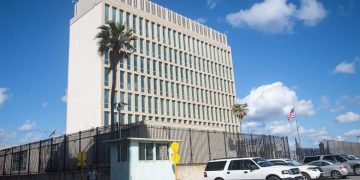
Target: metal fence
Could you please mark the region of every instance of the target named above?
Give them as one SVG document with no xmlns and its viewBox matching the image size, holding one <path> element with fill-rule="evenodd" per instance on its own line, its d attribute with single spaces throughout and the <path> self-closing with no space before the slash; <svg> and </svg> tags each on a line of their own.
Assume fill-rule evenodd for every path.
<svg viewBox="0 0 360 180">
<path fill-rule="evenodd" d="M 279 137 L 262 135 L 244 134 L 214 131 L 209 131 L 190 129 L 140 125 L 132 125 L 121 127 L 117 126 L 117 135 L 126 138 L 131 137 L 161 139 L 172 139 L 181 140 L 179 152 L 181 158 L 180 165 L 205 163 L 215 158 L 260 156 L 267 158 L 279 158 L 290 157 L 289 145 L 287 137 Z M 84 151 L 87 155 L 87 165 L 91 165 L 97 169 L 109 168 L 109 144 L 103 142 L 109 140 L 113 137 L 110 127 L 99 127 L 99 128 L 82 131 L 77 133 L 71 134 L 5 149 L 0 151 L 0 176 L 9 175 L 38 174 L 47 172 L 74 171 L 78 170 L 76 158 L 79 152 Z"/>
</svg>

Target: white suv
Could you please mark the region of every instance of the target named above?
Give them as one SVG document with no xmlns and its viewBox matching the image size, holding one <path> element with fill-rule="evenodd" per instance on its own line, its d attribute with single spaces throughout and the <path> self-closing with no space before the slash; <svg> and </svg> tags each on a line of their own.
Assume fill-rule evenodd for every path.
<svg viewBox="0 0 360 180">
<path fill-rule="evenodd" d="M 273 166 L 273 164 L 264 159 L 259 157 L 253 158 L 236 158 L 218 159 L 208 162 L 204 174 L 204 180 L 239 180 L 244 179 L 249 180 L 253 179 L 260 180 L 258 179 L 273 180 L 302 180 L 303 178 L 300 171 L 297 167 L 285 166 Z"/>
<path fill-rule="evenodd" d="M 305 180 L 317 179 L 323 176 L 324 173 L 322 172 L 321 168 L 316 167 L 318 166 L 304 165 L 294 160 L 288 159 L 270 159 L 267 161 L 269 161 L 275 165 L 282 165 L 295 166 L 299 168 L 302 175 L 303 175 L 304 179 Z"/>
</svg>

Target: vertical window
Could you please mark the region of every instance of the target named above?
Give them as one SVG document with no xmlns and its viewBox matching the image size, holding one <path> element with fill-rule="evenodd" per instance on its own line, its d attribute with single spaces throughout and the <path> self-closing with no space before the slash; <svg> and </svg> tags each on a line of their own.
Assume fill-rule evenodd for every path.
<svg viewBox="0 0 360 180">
<path fill-rule="evenodd" d="M 119 21 L 122 26 L 123 24 L 123 10 L 120 10 L 119 13 Z"/>
<path fill-rule="evenodd" d="M 109 64 L 109 52 L 104 52 L 104 62 L 105 64 Z"/>
<path fill-rule="evenodd" d="M 109 108 L 109 94 L 110 92 L 107 88 L 104 93 L 104 108 Z"/>
<path fill-rule="evenodd" d="M 173 79 L 173 65 L 170 65 L 170 79 Z"/>
<path fill-rule="evenodd" d="M 147 85 L 148 93 L 151 93 L 151 79 L 149 76 L 147 80 Z"/>
<path fill-rule="evenodd" d="M 162 49 L 160 44 L 158 44 L 158 58 L 161 59 L 161 49 Z"/>
<path fill-rule="evenodd" d="M 150 74 L 151 60 L 149 59 L 147 59 L 147 74 L 150 75 Z"/>
<path fill-rule="evenodd" d="M 140 65 L 141 73 L 144 73 L 144 64 L 145 62 L 144 57 L 141 57 L 140 60 Z"/>
<path fill-rule="evenodd" d="M 156 76 L 156 61 L 153 61 L 153 75 Z"/>
<path fill-rule="evenodd" d="M 133 40 L 133 46 L 134 52 L 137 52 L 137 40 Z"/>
<path fill-rule="evenodd" d="M 149 26 L 148 28 L 149 24 L 149 20 L 146 20 L 145 23 L 145 30 L 146 38 L 150 37 L 149 36 Z"/>
<path fill-rule="evenodd" d="M 131 90 L 131 73 L 128 73 L 127 76 L 127 89 L 130 90 Z"/>
<path fill-rule="evenodd" d="M 165 91 L 167 98 L 169 95 L 169 83 L 167 80 L 165 83 Z"/>
<path fill-rule="evenodd" d="M 136 94 L 135 97 L 135 112 L 138 112 L 139 110 L 139 95 Z"/>
<path fill-rule="evenodd" d="M 161 111 L 161 115 L 164 115 L 164 99 L 160 99 Z"/>
<path fill-rule="evenodd" d="M 114 6 L 112 9 L 112 21 L 115 22 L 116 22 L 116 10 L 117 10 Z"/>
<path fill-rule="evenodd" d="M 156 44 L 154 43 L 152 43 L 152 57 L 155 58 L 156 54 Z"/>
<path fill-rule="evenodd" d="M 106 24 L 109 20 L 109 5 L 106 4 L 105 7 L 105 22 Z"/>
<path fill-rule="evenodd" d="M 121 143 L 120 145 L 119 143 L 118 151 L 119 149 L 118 154 L 118 161 L 128 161 L 128 153 L 129 155 L 128 150 L 129 146 L 128 143 Z"/>
<path fill-rule="evenodd" d="M 120 89 L 124 89 L 124 72 L 122 71 L 120 71 Z"/>
<path fill-rule="evenodd" d="M 175 48 L 176 46 L 176 31 L 173 31 L 173 42 Z"/>
<path fill-rule="evenodd" d="M 166 115 L 169 116 L 170 114 L 170 100 L 166 100 L 166 113 L 167 111 Z"/>
<path fill-rule="evenodd" d="M 140 42 L 140 52 L 142 55 L 144 50 L 143 49 L 143 41 L 144 41 L 141 37 Z"/>
<path fill-rule="evenodd" d="M 167 54 L 166 53 L 167 49 L 164 45 L 163 54 L 163 58 L 166 62 L 167 58 Z"/>
<path fill-rule="evenodd" d="M 130 70 L 131 68 L 131 60 L 129 55 L 127 58 L 127 69 Z"/>
<path fill-rule="evenodd" d="M 171 83 L 171 97 L 174 97 L 174 93 L 175 95 L 174 90 L 174 83 Z"/>
<path fill-rule="evenodd" d="M 126 13 L 126 28 L 130 28 L 130 13 Z"/>
<path fill-rule="evenodd" d="M 136 32 L 136 22 L 137 16 L 135 15 L 133 15 L 133 22 L 132 26 L 133 24 L 133 30 L 135 34 Z"/>
<path fill-rule="evenodd" d="M 151 143 L 139 143 L 139 160 L 153 160 L 153 144 Z"/>
<path fill-rule="evenodd" d="M 163 40 L 164 45 L 166 43 L 165 34 L 166 28 L 164 26 L 162 31 L 163 37 L 162 36 Z"/>
<path fill-rule="evenodd" d="M 144 80 L 145 82 L 145 76 L 141 76 L 141 92 L 145 92 L 145 85 L 143 84 L 145 84 Z"/>
<path fill-rule="evenodd" d="M 109 112 L 106 112 L 105 110 L 104 115 L 104 125 L 106 128 L 109 124 Z"/>
<path fill-rule="evenodd" d="M 162 77 L 162 64 L 163 63 L 159 62 L 159 76 Z"/>
<path fill-rule="evenodd" d="M 127 105 L 128 107 L 128 111 L 131 111 L 132 104 L 131 106 L 132 99 L 132 96 L 129 92 L 128 97 L 128 101 Z"/>
<path fill-rule="evenodd" d="M 151 33 L 153 41 L 155 38 L 155 24 L 153 21 L 152 24 L 151 30 L 152 32 Z"/>
<path fill-rule="evenodd" d="M 159 24 L 157 24 L 157 37 L 159 43 L 160 41 L 160 33 L 161 29 Z"/>
<path fill-rule="evenodd" d="M 131 124 L 132 122 L 132 115 L 130 114 L 128 114 L 128 124 Z"/>
<path fill-rule="evenodd" d="M 165 78 L 168 78 L 168 65 L 166 64 L 164 64 L 164 70 Z"/>
<path fill-rule="evenodd" d="M 137 55 L 134 55 L 133 62 L 134 62 L 133 67 L 134 65 L 134 71 L 137 71 L 138 70 L 137 59 Z"/>
<path fill-rule="evenodd" d="M 160 80 L 160 85 L 159 83 L 160 87 L 160 94 L 162 97 L 163 93 L 163 80 Z"/>
<path fill-rule="evenodd" d="M 150 46 L 149 48 L 150 44 L 150 41 L 146 41 L 146 54 L 148 57 L 150 53 L 149 50 Z"/>
<path fill-rule="evenodd" d="M 140 36 L 143 36 L 143 32 L 142 27 L 143 19 L 141 16 L 139 19 L 139 32 Z"/>
<path fill-rule="evenodd" d="M 104 73 L 104 86 L 108 86 L 109 84 L 109 78 L 110 70 L 107 68 L 105 68 Z M 117 72 L 112 72 L 115 73 Z"/>
<path fill-rule="evenodd" d="M 156 95 L 157 93 L 157 80 L 154 78 L 153 86 L 154 90 L 154 94 Z"/>
<path fill-rule="evenodd" d="M 143 94 L 141 102 L 142 109 L 142 112 L 145 113 L 145 97 Z"/>
<path fill-rule="evenodd" d="M 157 114 L 158 114 L 158 99 L 156 96 L 154 99 L 154 113 Z"/>
<path fill-rule="evenodd" d="M 152 113 L 152 108 L 151 110 L 152 104 L 152 99 L 149 95 L 148 97 L 148 113 Z"/>
<path fill-rule="evenodd" d="M 134 87 L 135 91 L 138 91 L 138 75 L 136 74 L 134 74 Z"/>
<path fill-rule="evenodd" d="M 172 115 L 175 116 L 175 101 L 173 99 L 172 104 Z"/>
<path fill-rule="evenodd" d="M 171 44 L 171 29 L 168 29 L 168 43 L 170 47 Z"/>
</svg>

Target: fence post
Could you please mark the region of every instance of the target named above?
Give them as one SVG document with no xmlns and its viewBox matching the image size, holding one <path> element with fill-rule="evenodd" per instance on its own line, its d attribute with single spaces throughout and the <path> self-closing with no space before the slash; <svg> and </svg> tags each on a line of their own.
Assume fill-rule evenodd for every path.
<svg viewBox="0 0 360 180">
<path fill-rule="evenodd" d="M 6 167 L 5 169 L 6 164 L 7 150 L 7 149 L 4 150 L 5 152 L 3 164 L 3 171 L 2 175 L 6 175 Z"/>
<path fill-rule="evenodd" d="M 31 144 L 33 143 L 29 143 L 28 152 L 28 158 L 29 156 L 27 163 L 27 174 L 31 173 L 30 172 L 30 168 L 31 154 Z"/>
<path fill-rule="evenodd" d="M 20 172 L 22 160 L 21 156 L 22 152 L 21 153 L 22 148 L 22 145 L 20 145 L 19 156 L 19 160 L 18 171 L 18 175 L 20 175 Z"/>
<path fill-rule="evenodd" d="M 209 130 L 207 130 L 207 135 L 208 143 L 208 147 L 209 157 L 209 161 L 211 161 L 211 154 L 210 141 L 210 137 Z"/>
<path fill-rule="evenodd" d="M 12 174 L 12 165 L 13 151 L 13 146 L 11 149 L 11 153 L 10 166 L 10 177 Z"/>
<path fill-rule="evenodd" d="M 281 158 L 285 158 L 286 155 L 287 157 L 287 151 L 285 143 L 285 137 L 282 137 L 283 145 L 283 151 L 284 153 Z M 292 158 L 290 157 L 289 157 L 287 158 Z"/>
<path fill-rule="evenodd" d="M 41 164 L 41 150 L 42 142 L 40 139 L 39 144 L 39 151 L 38 164 L 38 174 L 40 174 Z"/>
<path fill-rule="evenodd" d="M 224 142 L 225 152 L 225 156 L 227 159 L 227 149 L 226 136 L 226 131 L 223 132 L 224 138 Z"/>
<path fill-rule="evenodd" d="M 288 141 L 288 137 L 286 135 L 286 139 L 287 147 L 288 157 L 291 158 L 290 155 L 291 157 L 290 150 Z"/>
<path fill-rule="evenodd" d="M 194 163 L 193 162 L 193 157 L 192 146 L 192 142 L 191 138 L 192 134 L 191 132 L 191 128 L 189 128 L 189 135 L 190 149 L 190 156 L 191 160 L 190 158 L 190 164 Z"/>
<path fill-rule="evenodd" d="M 81 151 L 81 131 L 79 131 L 79 154 Z M 114 136 L 113 135 L 113 137 L 114 137 Z"/>
<path fill-rule="evenodd" d="M 96 127 L 95 144 L 96 142 L 95 147 L 95 154 L 96 158 L 95 159 L 96 165 L 95 166 L 97 171 L 98 167 L 98 127 Z"/>
<path fill-rule="evenodd" d="M 250 134 L 250 143 L 251 141 L 250 146 L 250 156 L 254 156 L 253 149 L 253 134 Z"/>
<path fill-rule="evenodd" d="M 240 138 L 240 134 L 238 131 L 237 135 L 238 133 L 238 149 L 237 154 L 238 152 L 237 156 L 240 157 L 241 157 L 240 153 L 242 152 L 240 150 L 241 146 L 240 142 L 241 142 Z"/>
<path fill-rule="evenodd" d="M 67 136 L 65 133 L 63 143 L 64 144 L 63 147 L 63 171 L 65 171 L 66 161 L 66 155 L 67 141 Z"/>
<path fill-rule="evenodd" d="M 53 144 L 53 136 L 50 141 L 50 158 L 49 162 L 50 166 L 49 170 L 52 171 L 52 158 Z"/>
</svg>

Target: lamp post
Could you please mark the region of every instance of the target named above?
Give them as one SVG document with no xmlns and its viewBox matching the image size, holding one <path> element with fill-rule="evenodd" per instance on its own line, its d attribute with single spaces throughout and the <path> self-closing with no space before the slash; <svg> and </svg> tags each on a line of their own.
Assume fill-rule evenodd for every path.
<svg viewBox="0 0 360 180">
<path fill-rule="evenodd" d="M 119 103 L 115 103 L 114 106 L 118 112 L 118 122 L 119 126 L 118 133 L 118 138 L 121 139 L 121 127 L 120 123 L 121 113 L 122 108 L 126 106 L 127 104 L 128 103 L 121 102 Z"/>
</svg>

